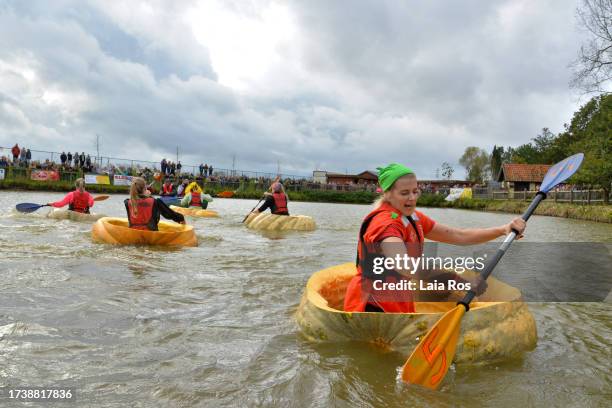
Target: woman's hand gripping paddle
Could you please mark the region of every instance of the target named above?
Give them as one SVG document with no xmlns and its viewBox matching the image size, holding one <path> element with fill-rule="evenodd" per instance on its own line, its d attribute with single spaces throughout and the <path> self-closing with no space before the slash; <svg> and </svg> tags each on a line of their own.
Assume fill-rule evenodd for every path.
<svg viewBox="0 0 612 408">
<path fill-rule="evenodd" d="M 456 307 L 447 312 L 430 330 L 422 339 L 404 365 L 402 371 L 402 380 L 408 383 L 417 384 L 432 389 L 437 389 L 445 376 L 454 357 L 458 338 L 460 333 L 460 326 L 462 317 L 469 309 L 469 304 L 476 295 L 470 289 Z M 540 202 L 546 198 L 546 193 L 557 185 L 571 177 L 579 168 L 584 157 L 583 152 L 567 158 L 551 167 L 544 178 L 539 191 L 522 217 L 526 221 L 528 220 Z M 518 234 L 513 230 L 506 238 L 496 253 L 487 264 L 481 273 L 481 279 L 486 280 Z"/>
</svg>

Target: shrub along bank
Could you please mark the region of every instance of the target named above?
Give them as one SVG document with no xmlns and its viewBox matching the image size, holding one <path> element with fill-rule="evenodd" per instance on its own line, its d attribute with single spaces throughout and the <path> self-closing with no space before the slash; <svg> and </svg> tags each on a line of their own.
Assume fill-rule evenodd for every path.
<svg viewBox="0 0 612 408">
<path fill-rule="evenodd" d="M 492 212 L 501 212 L 521 214 L 525 211 L 530 202 L 514 201 L 462 199 L 451 202 L 445 201 L 443 195 L 423 194 L 419 199 L 418 203 L 419 207 L 452 208 Z M 612 205 L 585 205 L 558 203 L 543 201 L 534 214 L 601 222 L 612 223 Z M 295 201 L 337 203 L 372 204 L 379 195 L 371 192 L 354 192 L 310 190 L 308 191 L 288 191 L 290 200 Z M 65 181 L 52 182 L 36 181 L 24 179 L 0 181 L 0 189 L 67 192 L 73 189 L 73 183 Z M 125 186 L 101 185 L 88 185 L 87 190 L 96 193 L 106 193 L 129 194 L 129 187 Z M 253 199 L 260 199 L 264 192 L 260 190 L 249 189 L 245 191 L 239 191 L 234 194 L 234 198 Z M 227 189 L 220 185 L 206 184 L 205 191 L 213 196 Z"/>
</svg>

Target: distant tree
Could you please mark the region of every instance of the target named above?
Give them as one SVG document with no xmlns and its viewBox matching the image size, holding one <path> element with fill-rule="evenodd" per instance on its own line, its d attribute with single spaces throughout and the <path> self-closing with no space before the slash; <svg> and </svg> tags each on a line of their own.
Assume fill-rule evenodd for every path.
<svg viewBox="0 0 612 408">
<path fill-rule="evenodd" d="M 436 168 L 435 174 L 435 178 L 437 181 L 440 177 L 440 168 Z"/>
<path fill-rule="evenodd" d="M 494 179 L 499 175 L 503 161 L 504 148 L 501 146 L 498 147 L 495 145 L 491 154 L 491 160 L 490 164 L 491 172 L 491 178 Z"/>
<path fill-rule="evenodd" d="M 538 151 L 531 143 L 527 143 L 519 146 L 513 149 L 511 158 L 510 162 L 515 163 L 537 164 L 541 162 Z"/>
<path fill-rule="evenodd" d="M 447 180 L 450 180 L 452 177 L 454 172 L 454 168 L 447 162 L 443 162 L 441 166 L 442 170 L 442 177 Z"/>
<path fill-rule="evenodd" d="M 612 0 L 582 0 L 582 4 L 577 8 L 576 12 L 579 25 L 588 33 L 590 37 L 587 43 L 581 46 L 577 58 L 572 64 L 574 74 L 570 84 L 573 88 L 580 89 L 585 93 L 604 92 L 606 83 L 612 80 Z"/>
<path fill-rule="evenodd" d="M 467 170 L 467 180 L 477 183 L 483 183 L 488 176 L 490 159 L 488 154 L 483 149 L 474 146 L 466 147 L 464 154 L 460 157 L 459 163 Z"/>
<path fill-rule="evenodd" d="M 610 191 L 612 183 L 612 94 L 594 97 L 578 111 L 574 115 L 565 135 L 560 136 L 572 141 L 568 153 L 584 152 L 585 158 L 580 170 L 572 179 L 573 182 L 600 186 L 604 191 L 604 200 L 608 204 Z"/>
</svg>

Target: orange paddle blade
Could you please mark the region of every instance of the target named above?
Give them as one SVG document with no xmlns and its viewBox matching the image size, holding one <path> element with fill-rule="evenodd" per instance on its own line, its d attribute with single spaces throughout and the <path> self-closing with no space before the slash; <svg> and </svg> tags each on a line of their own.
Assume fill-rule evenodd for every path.
<svg viewBox="0 0 612 408">
<path fill-rule="evenodd" d="M 107 195 L 102 195 L 94 197 L 94 201 L 103 201 L 109 198 L 111 196 Z"/>
<path fill-rule="evenodd" d="M 432 389 L 437 389 L 445 376 L 452 361 L 455 353 L 458 338 L 460 331 L 460 326 L 461 320 L 466 311 L 464 305 L 459 305 L 446 313 L 430 330 L 421 341 L 403 366 L 402 373 L 402 380 L 408 383 L 417 384 Z"/>
</svg>

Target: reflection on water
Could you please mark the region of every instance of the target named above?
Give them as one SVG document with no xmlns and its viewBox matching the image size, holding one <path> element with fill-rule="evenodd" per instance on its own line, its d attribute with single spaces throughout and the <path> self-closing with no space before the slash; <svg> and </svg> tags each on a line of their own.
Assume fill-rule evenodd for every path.
<svg viewBox="0 0 612 408">
<path fill-rule="evenodd" d="M 79 400 L 90 406 L 454 406 L 460 405 L 523 406 L 543 405 L 560 406 L 603 405 L 609 397 L 611 347 L 610 305 L 599 303 L 530 305 L 538 323 L 539 341 L 536 350 L 519 359 L 494 365 L 453 367 L 440 391 L 434 392 L 398 384 L 397 371 L 406 357 L 397 353 L 386 353 L 362 343 L 314 344 L 302 339 L 292 317 L 311 272 L 354 259 L 357 230 L 368 206 L 312 203 L 290 203 L 292 213 L 314 216 L 319 228 L 313 232 L 266 234 L 246 229 L 240 222 L 256 200 L 215 200 L 210 206 L 223 216 L 217 219 L 188 219 L 195 225 L 200 243 L 198 248 L 175 249 L 140 247 L 116 247 L 91 243 L 90 224 L 44 218 L 47 208 L 26 216 L 12 211 L 17 202 L 45 202 L 59 198 L 60 194 L 2 192 L 0 196 L 0 293 L 0 384 L 76 386 Z M 612 225 L 535 216 L 529 223 L 526 239 L 536 242 L 557 241 L 612 241 Z M 508 222 L 512 215 L 426 208 L 425 212 L 440 223 L 461 226 L 489 226 Z M 95 212 L 124 217 L 123 196 L 112 196 L 109 200 L 96 203 Z"/>
</svg>

